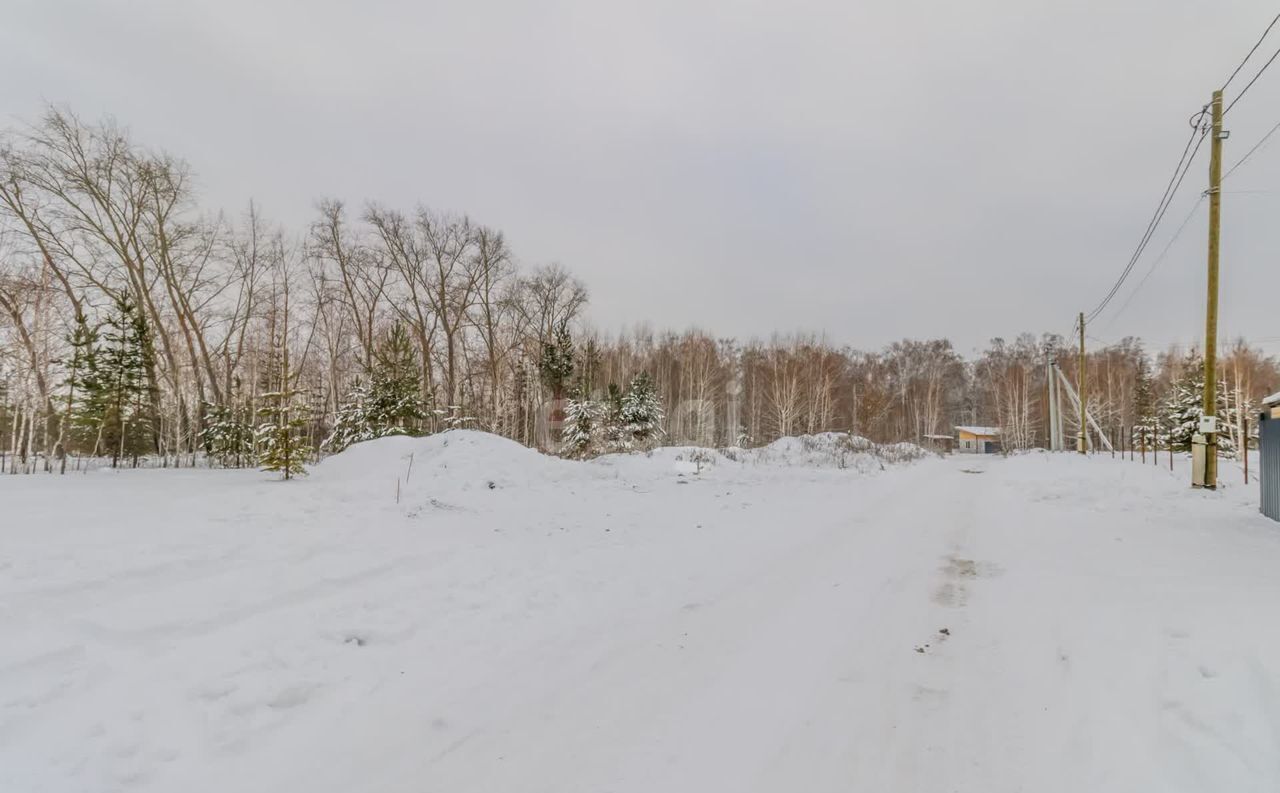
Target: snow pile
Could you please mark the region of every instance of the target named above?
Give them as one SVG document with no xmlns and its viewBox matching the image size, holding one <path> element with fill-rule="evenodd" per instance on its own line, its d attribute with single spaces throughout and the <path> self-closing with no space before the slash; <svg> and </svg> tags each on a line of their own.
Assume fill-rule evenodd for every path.
<svg viewBox="0 0 1280 793">
<path fill-rule="evenodd" d="M 361 490 L 371 487 L 381 492 L 398 485 L 405 496 L 425 494 L 430 497 L 480 491 L 533 487 L 582 476 L 575 463 L 543 454 L 501 436 L 475 430 L 451 430 L 426 437 L 393 436 L 359 443 L 323 461 L 312 470 L 311 480 L 332 488 Z"/>
<path fill-rule="evenodd" d="M 714 449 L 694 446 L 660 447 L 650 451 L 610 454 L 583 463 L 547 455 L 500 436 L 473 430 L 453 430 L 425 437 L 394 436 L 358 443 L 314 466 L 303 487 L 290 495 L 307 500 L 327 501 L 335 508 L 372 504 L 413 516 L 425 510 L 495 503 L 494 491 L 569 488 L 611 482 L 625 486 L 674 478 L 699 477 L 714 470 L 733 478 L 756 478 L 762 469 L 881 471 L 888 465 L 917 460 L 927 453 L 910 443 L 880 446 L 858 436 L 836 433 L 784 438 L 760 449 Z"/>
<path fill-rule="evenodd" d="M 809 470 L 850 470 L 860 474 L 884 470 L 889 466 L 912 462 L 928 456 L 929 452 L 912 443 L 877 444 L 863 437 L 847 433 L 828 432 L 811 435 L 783 437 L 763 447 L 747 449 L 739 447 L 714 448 L 691 446 L 661 447 L 642 454 L 628 453 L 604 455 L 591 462 L 614 471 L 616 475 L 637 478 L 655 475 L 697 476 L 712 470 L 742 471 L 759 468 Z"/>
<path fill-rule="evenodd" d="M 927 456 L 927 452 L 914 444 L 906 443 L 879 445 L 861 436 L 837 432 L 825 432 L 816 434 L 781 438 L 764 447 L 746 452 L 746 458 L 759 463 L 795 467 L 850 469 L 862 473 L 883 469 L 886 464 L 910 462 Z"/>
<path fill-rule="evenodd" d="M 666 446 L 643 452 L 627 452 L 606 454 L 589 461 L 588 465 L 602 471 L 610 472 L 614 476 L 629 479 L 647 479 L 655 476 L 663 478 L 673 473 L 679 476 L 696 476 L 723 465 L 737 466 L 740 462 L 730 455 L 728 451 L 696 446 Z"/>
</svg>

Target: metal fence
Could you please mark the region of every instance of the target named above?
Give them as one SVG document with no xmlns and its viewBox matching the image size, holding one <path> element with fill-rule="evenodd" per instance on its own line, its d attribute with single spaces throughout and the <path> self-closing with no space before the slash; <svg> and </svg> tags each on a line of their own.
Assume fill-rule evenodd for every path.
<svg viewBox="0 0 1280 793">
<path fill-rule="evenodd" d="M 1269 411 L 1260 417 L 1259 440 L 1261 463 L 1260 480 L 1261 498 L 1261 512 L 1274 520 L 1280 521 L 1280 418 L 1272 418 Z"/>
</svg>

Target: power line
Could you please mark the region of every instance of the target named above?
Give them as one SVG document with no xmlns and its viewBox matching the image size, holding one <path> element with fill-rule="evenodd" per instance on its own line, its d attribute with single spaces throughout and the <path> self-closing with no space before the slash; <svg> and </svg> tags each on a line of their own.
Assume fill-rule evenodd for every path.
<svg viewBox="0 0 1280 793">
<path fill-rule="evenodd" d="M 1187 173 L 1205 137 L 1205 132 L 1199 123 L 1205 112 L 1203 108 L 1193 119 L 1193 129 L 1174 172 L 1140 241 L 1124 269 L 1106 295 L 1088 315 L 1085 322 L 1092 321 L 1100 314 L 1119 291 L 1149 243 Z"/>
<path fill-rule="evenodd" d="M 1266 143 L 1268 139 L 1280 129 L 1280 121 L 1275 125 L 1242 157 L 1226 172 L 1222 178 L 1224 180 L 1230 176 L 1234 171 L 1242 165 L 1257 151 Z"/>
<path fill-rule="evenodd" d="M 1221 90 L 1225 90 L 1260 46 L 1265 38 L 1280 19 L 1280 14 L 1277 14 L 1260 37 L 1223 85 Z"/>
<path fill-rule="evenodd" d="M 1108 329 L 1125 310 L 1145 284 L 1163 260 L 1203 203 L 1206 196 L 1202 195 L 1184 219 L 1161 252 L 1153 261 L 1145 275 L 1129 294 L 1125 301 L 1112 317 L 1104 329 Z"/>
<path fill-rule="evenodd" d="M 1273 54 L 1254 76 L 1228 105 L 1223 112 L 1224 117 L 1247 92 L 1266 70 L 1280 55 L 1280 48 Z"/>
<path fill-rule="evenodd" d="M 1081 322 L 1090 323 L 1100 315 L 1119 292 L 1148 245 L 1182 183 L 1206 135 L 1207 128 L 1202 121 L 1208 110 L 1206 106 L 1190 120 L 1192 131 L 1173 174 L 1141 239 L 1123 270 L 1102 300 L 1086 316 L 1078 319 L 1072 329 L 1072 333 L 1079 328 Z M 1167 254 L 1203 201 L 1202 195 L 1138 284 L 1113 317 L 1108 327 L 1126 308 Z M 1225 90 L 1244 68 L 1280 20 L 1278 13 L 1266 27 L 1259 38 L 1225 81 L 1221 90 Z M 1280 55 L 1278 48 L 1255 74 L 1221 114 L 1220 119 L 1241 99 Z M 1278 123 L 1272 130 L 1227 172 L 1227 176 L 1246 161 L 1280 127 Z"/>
<path fill-rule="evenodd" d="M 1181 178 L 1190 164 L 1187 157 L 1197 130 L 1194 127 L 1172 176 L 1138 245 L 1124 269 L 1107 294 L 1089 314 L 1086 321 L 1092 321 L 1106 306 L 1114 296 L 1129 274 L 1147 244 L 1166 208 L 1176 184 L 1181 184 Z M 1200 147 L 1197 143 L 1196 150 Z"/>
</svg>

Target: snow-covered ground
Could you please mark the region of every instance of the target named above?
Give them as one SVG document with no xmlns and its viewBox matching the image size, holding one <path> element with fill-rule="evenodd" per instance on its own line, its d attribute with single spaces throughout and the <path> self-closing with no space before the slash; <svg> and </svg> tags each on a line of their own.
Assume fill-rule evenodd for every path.
<svg viewBox="0 0 1280 793">
<path fill-rule="evenodd" d="M 822 456 L 830 441 L 787 442 L 763 454 L 671 450 L 578 463 L 547 458 L 479 432 L 387 440 L 361 445 L 288 484 L 249 471 L 150 471 L 0 478 L 0 792 L 141 791 L 280 793 L 854 791 L 1269 791 L 1280 790 L 1280 526 L 1256 514 L 1256 491 L 1235 484 L 1213 494 L 1188 489 L 1184 474 L 1100 456 L 1029 454 L 1006 459 L 966 457 L 883 464 L 877 455 Z"/>
</svg>

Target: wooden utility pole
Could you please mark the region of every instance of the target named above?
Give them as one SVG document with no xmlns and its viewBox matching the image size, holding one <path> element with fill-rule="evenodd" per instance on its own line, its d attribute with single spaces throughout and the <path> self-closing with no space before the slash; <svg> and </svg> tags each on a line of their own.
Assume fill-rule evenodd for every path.
<svg viewBox="0 0 1280 793">
<path fill-rule="evenodd" d="M 1080 429 L 1078 439 L 1078 450 L 1080 454 L 1087 454 L 1087 404 L 1085 346 L 1085 323 L 1083 311 L 1078 315 L 1079 333 L 1079 366 L 1078 370 L 1079 392 L 1079 423 Z"/>
<path fill-rule="evenodd" d="M 1209 202 L 1208 260 L 1205 347 L 1204 365 L 1205 369 L 1202 412 L 1204 416 L 1212 419 L 1216 418 L 1217 385 L 1216 372 L 1217 321 L 1219 281 L 1219 238 L 1221 203 L 1221 178 L 1223 97 L 1221 89 L 1213 93 L 1211 108 L 1212 115 Z M 1217 434 L 1215 425 L 1214 432 L 1205 433 L 1204 488 L 1216 489 L 1217 471 Z"/>
</svg>

